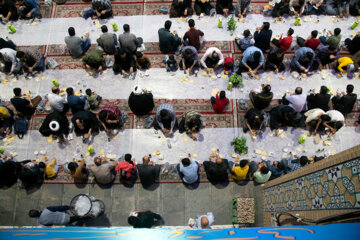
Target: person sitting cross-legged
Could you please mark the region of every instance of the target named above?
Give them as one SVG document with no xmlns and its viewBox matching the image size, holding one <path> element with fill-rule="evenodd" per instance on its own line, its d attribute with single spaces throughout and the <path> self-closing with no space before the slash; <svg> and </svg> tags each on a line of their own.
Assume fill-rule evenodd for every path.
<svg viewBox="0 0 360 240">
<path fill-rule="evenodd" d="M 2 67 L 1 70 L 1 71 L 10 76 L 10 75 L 14 74 L 16 77 L 16 75 L 21 73 L 21 65 L 19 61 L 16 56 L 16 51 L 11 48 L 3 48 L 1 49 L 0 50 L 0 60 L 4 65 L 3 69 Z"/>
<path fill-rule="evenodd" d="M 322 0 L 310 0 L 312 1 L 307 1 L 305 9 L 305 14 L 308 15 L 321 15 L 325 13 L 326 12 L 326 8 L 323 4 L 324 1 Z"/>
<path fill-rule="evenodd" d="M 284 50 L 285 51 L 289 50 L 293 41 L 293 37 L 292 36 L 294 32 L 295 31 L 291 28 L 289 28 L 287 34 L 287 36 L 283 38 L 283 34 L 281 34 L 279 40 L 278 40 L 274 38 L 271 42 L 271 44 L 275 45 L 278 48 L 280 48 Z"/>
<path fill-rule="evenodd" d="M 290 0 L 290 5 L 289 3 L 290 11 L 290 15 L 295 15 L 297 17 L 301 17 L 303 14 L 305 10 L 306 2 L 305 0 Z"/>
<path fill-rule="evenodd" d="M 270 42 L 272 34 L 272 30 L 270 30 L 270 23 L 268 22 L 263 22 L 263 24 L 261 27 L 257 27 L 255 32 L 254 34 L 254 38 L 255 42 L 254 46 L 260 49 L 263 53 L 270 48 Z"/>
<path fill-rule="evenodd" d="M 67 104 L 67 98 L 59 94 L 63 92 L 58 86 L 53 86 L 51 91 L 53 91 L 47 95 L 47 98 L 50 105 L 52 109 L 62 113 L 65 114 L 69 109 L 68 105 Z"/>
<path fill-rule="evenodd" d="M 228 173 L 229 167 L 228 160 L 226 159 L 222 159 L 219 154 L 216 154 L 216 159 L 214 163 L 213 159 L 213 155 L 209 157 L 209 161 L 205 161 L 203 162 L 204 168 L 205 169 L 208 180 L 213 184 L 223 183 L 228 181 Z"/>
<path fill-rule="evenodd" d="M 54 158 L 52 158 L 51 162 L 48 164 L 43 163 L 45 162 L 40 162 L 38 165 L 41 170 L 44 171 L 45 175 L 45 179 L 53 179 L 55 178 L 57 174 L 59 169 L 58 165 L 56 165 L 56 159 Z"/>
<path fill-rule="evenodd" d="M 250 76 L 256 74 L 259 69 L 263 66 L 264 62 L 264 56 L 261 50 L 254 46 L 250 46 L 252 47 L 249 47 L 244 51 L 242 59 L 237 73 L 240 74 L 243 72 L 249 72 Z"/>
<path fill-rule="evenodd" d="M 270 178 L 272 173 L 269 169 L 266 164 L 266 162 L 259 163 L 259 164 L 253 161 L 251 163 L 250 161 L 249 170 L 250 174 L 256 183 L 261 184 L 267 182 Z"/>
<path fill-rule="evenodd" d="M 306 47 L 302 47 L 297 50 L 296 51 L 290 65 L 291 69 L 291 71 L 297 71 L 300 73 L 306 73 L 310 71 L 317 70 L 318 64 L 314 62 L 315 53 L 314 52 L 311 48 Z"/>
<path fill-rule="evenodd" d="M 255 41 L 254 42 L 253 37 L 249 29 L 245 29 L 243 33 L 243 38 L 235 37 L 235 42 L 240 50 L 243 51 L 244 51 L 249 47 L 254 45 Z"/>
<path fill-rule="evenodd" d="M 156 183 L 156 182 L 159 178 L 160 170 L 160 165 L 159 165 L 152 161 L 150 161 L 150 157 L 148 156 L 144 156 L 142 160 L 143 160 L 143 163 L 141 164 L 137 164 L 137 168 L 142 186 L 145 188 L 147 188 Z"/>
<path fill-rule="evenodd" d="M 195 21 L 192 19 L 191 18 L 188 22 L 190 28 L 185 34 L 183 38 L 184 41 L 184 45 L 192 46 L 196 48 L 197 51 L 199 51 L 201 44 L 200 38 L 204 37 L 204 33 L 200 30 L 195 28 Z"/>
<path fill-rule="evenodd" d="M 195 0 L 194 7 L 194 9 L 196 13 L 196 15 L 200 16 L 205 14 L 206 15 L 215 14 L 215 10 L 213 6 L 210 4 L 210 0 Z"/>
<path fill-rule="evenodd" d="M 111 129 L 121 128 L 124 124 L 124 123 L 120 109 L 117 106 L 113 105 L 105 105 L 100 111 L 98 116 L 99 118 L 100 123 L 109 137 L 111 134 Z"/>
<path fill-rule="evenodd" d="M 177 35 L 176 31 L 170 32 L 170 30 L 172 23 L 170 20 L 167 20 L 164 25 L 164 28 L 160 28 L 158 31 L 159 40 L 159 44 L 160 50 L 163 54 L 174 53 L 177 55 L 180 54 L 181 46 L 181 38 Z"/>
<path fill-rule="evenodd" d="M 325 86 L 321 86 L 319 93 L 315 94 L 315 89 L 313 89 L 311 94 L 307 96 L 307 107 L 309 110 L 315 108 L 319 108 L 323 110 L 324 111 L 328 111 L 329 109 L 330 94 L 328 94 L 328 88 Z"/>
<path fill-rule="evenodd" d="M 199 164 L 195 161 L 190 158 L 184 158 L 180 159 L 180 162 L 176 167 L 179 173 L 180 177 L 184 183 L 190 185 L 196 183 L 198 180 L 199 182 Z"/>
<path fill-rule="evenodd" d="M 284 105 L 278 105 L 270 110 L 270 126 L 271 130 L 275 130 L 275 135 L 279 135 L 279 128 L 281 127 L 292 126 L 293 124 L 294 114 L 296 114 L 295 110 L 292 107 Z"/>
<path fill-rule="evenodd" d="M 265 70 L 275 71 L 274 72 L 276 75 L 278 72 L 282 72 L 285 71 L 285 66 L 283 62 L 284 58 L 284 50 L 281 48 L 277 48 L 279 49 L 272 49 L 268 55 L 267 60 L 265 64 Z"/>
<path fill-rule="evenodd" d="M 289 3 L 290 5 L 290 0 L 279 0 L 281 1 L 276 1 L 276 2 L 273 9 L 272 8 L 271 15 L 274 19 L 275 18 L 285 15 L 289 15 L 290 13 L 290 8 Z"/>
<path fill-rule="evenodd" d="M 97 19 L 104 19 L 112 17 L 113 13 L 111 4 L 110 0 L 92 0 L 92 8 L 94 12 L 92 16 L 92 18 Z"/>
<path fill-rule="evenodd" d="M 141 87 L 137 85 L 131 93 L 129 97 L 128 102 L 129 107 L 134 114 L 138 116 L 142 116 L 149 113 L 154 107 L 154 102 L 152 93 L 145 88 L 142 89 Z"/>
<path fill-rule="evenodd" d="M 223 70 L 222 66 L 224 63 L 224 59 L 223 55 L 219 49 L 215 47 L 212 47 L 208 48 L 203 56 L 200 61 L 203 68 L 206 69 L 207 73 L 210 73 L 215 72 L 215 74 L 219 74 Z"/>
<path fill-rule="evenodd" d="M 248 110 L 246 114 L 245 115 L 243 125 L 243 132 L 245 133 L 249 131 L 250 131 L 250 134 L 254 137 L 256 137 L 261 134 L 265 127 L 264 122 L 264 114 L 259 110 L 255 108 L 251 108 L 253 109 Z"/>
<path fill-rule="evenodd" d="M 150 69 L 151 65 L 151 62 L 148 56 L 145 55 L 141 52 L 136 52 L 136 65 L 139 70 L 145 70 L 145 71 L 149 69 Z"/>
<path fill-rule="evenodd" d="M 41 72 L 45 70 L 45 59 L 42 54 L 39 50 L 33 47 L 28 47 L 30 48 L 24 48 L 20 50 L 22 51 L 17 51 L 16 56 L 20 61 L 25 72 L 28 73 L 32 74 L 37 71 L 37 72 Z"/>
<path fill-rule="evenodd" d="M 157 109 L 153 124 L 155 129 L 158 130 L 160 129 L 166 137 L 170 137 L 178 126 L 177 117 L 176 119 L 176 114 L 171 104 L 161 104 Z"/>
<path fill-rule="evenodd" d="M 271 86 L 268 84 L 261 84 L 262 90 L 260 93 L 255 93 L 254 89 L 250 91 L 249 96 L 250 99 L 254 107 L 255 108 L 261 110 L 266 108 L 270 105 L 271 101 L 273 98 L 273 94 L 271 91 Z"/>
<path fill-rule="evenodd" d="M 0 3 L 0 13 L 2 16 L 2 20 L 4 23 L 8 23 L 11 19 L 11 21 L 15 21 L 18 20 L 18 12 L 14 1 L 8 0 L 1 0 Z"/>
<path fill-rule="evenodd" d="M 124 24 L 123 27 L 124 33 L 120 34 L 119 37 L 120 48 L 124 51 L 125 51 L 131 54 L 135 54 L 137 49 L 139 46 L 139 41 L 134 34 L 130 33 L 130 27 L 128 24 Z"/>
<path fill-rule="evenodd" d="M 17 1 L 18 7 L 18 14 L 20 19 L 36 19 L 34 18 L 41 19 L 42 17 L 42 15 L 40 9 L 40 5 L 38 0 L 19 0 L 21 1 Z"/>
<path fill-rule="evenodd" d="M 230 14 L 234 11 L 234 7 L 232 3 L 232 0 L 216 0 L 216 10 L 217 14 L 222 14 L 226 16 Z"/>
<path fill-rule="evenodd" d="M 289 173 L 297 170 L 307 165 L 308 165 L 309 161 L 307 157 L 305 156 L 301 156 L 299 159 L 297 155 L 295 155 L 291 154 L 290 158 L 288 159 L 283 159 L 282 162 L 284 164 L 285 168 L 285 173 Z"/>
<path fill-rule="evenodd" d="M 136 76 L 132 74 L 135 73 L 137 71 L 136 62 L 132 54 L 125 51 L 121 49 L 122 50 L 117 50 L 114 56 L 115 61 L 113 66 L 113 70 L 115 74 L 121 73 L 124 77 L 126 76 L 133 75 L 134 78 Z"/>
<path fill-rule="evenodd" d="M 339 15 L 340 18 L 345 17 L 343 16 L 347 17 L 350 15 L 349 8 L 350 4 L 350 0 L 328 0 L 326 3 L 326 11 L 328 15 Z"/>
<path fill-rule="evenodd" d="M 304 46 L 307 47 L 311 48 L 314 51 L 316 51 L 321 42 L 321 41 L 318 37 L 317 39 L 318 33 L 318 32 L 319 31 L 315 30 L 313 31 L 312 31 L 310 36 L 308 38 L 304 43 Z"/>
<path fill-rule="evenodd" d="M 225 94 L 226 94 L 225 91 L 218 91 L 215 97 L 212 96 L 210 100 L 214 110 L 217 113 L 222 113 L 225 109 L 226 105 L 230 102 L 229 101 Z"/>
<path fill-rule="evenodd" d="M 51 226 L 56 225 L 54 226 L 68 225 L 78 221 L 82 218 L 78 216 L 70 216 L 66 211 L 70 210 L 72 208 L 69 206 L 64 205 L 66 206 L 50 206 L 41 211 L 39 211 L 35 209 L 30 210 L 28 215 L 32 218 L 38 218 L 41 225 L 47 226 Z"/>
<path fill-rule="evenodd" d="M 236 16 L 241 19 L 241 18 L 245 18 L 251 10 L 251 5 L 250 7 L 251 1 L 252 0 L 237 0 L 237 3 L 235 7 L 235 16 Z"/>
<path fill-rule="evenodd" d="M 84 138 L 86 138 L 90 139 L 91 138 L 93 133 L 98 133 L 99 131 L 99 122 L 95 114 L 89 111 L 83 110 L 85 111 L 80 111 L 75 114 L 71 120 L 74 126 L 74 130 L 77 135 L 81 135 L 88 136 Z"/>
<path fill-rule="evenodd" d="M 173 0 L 170 10 L 170 18 L 175 18 L 185 16 L 191 16 L 193 13 L 192 5 L 192 1 L 190 0 Z"/>
<path fill-rule="evenodd" d="M 75 36 L 75 30 L 73 27 L 69 27 L 68 30 L 69 36 L 66 36 L 65 38 L 65 42 L 68 50 L 71 56 L 75 58 L 79 58 L 83 55 L 84 55 L 86 51 L 90 48 L 91 42 L 89 37 L 89 33 L 85 33 L 84 36 L 78 37 L 79 36 Z"/>
<path fill-rule="evenodd" d="M 13 91 L 15 96 L 12 98 L 10 100 L 16 111 L 24 117 L 30 118 L 34 113 L 36 109 L 42 98 L 39 96 L 34 97 L 32 100 L 28 94 L 24 99 L 20 88 L 14 88 Z"/>
<path fill-rule="evenodd" d="M 89 168 L 90 171 L 94 176 L 97 183 L 105 185 L 112 183 L 115 179 L 116 176 L 115 167 L 117 164 L 117 162 L 113 160 L 107 161 L 109 160 L 105 157 L 95 157 L 94 162 L 94 164 L 90 165 Z"/>
<path fill-rule="evenodd" d="M 334 109 L 339 111 L 344 115 L 351 113 L 353 109 L 357 99 L 357 94 L 353 93 L 354 87 L 352 84 L 348 84 L 346 88 L 346 93 L 344 92 L 340 93 L 338 92 L 331 100 L 333 104 Z"/>
<path fill-rule="evenodd" d="M 119 162 L 115 169 L 119 174 L 120 178 L 120 181 L 124 181 L 125 183 L 129 184 L 133 183 L 136 179 L 136 168 L 135 159 L 133 159 L 131 154 L 125 154 L 124 159 L 123 161 L 119 161 Z"/>
<path fill-rule="evenodd" d="M 39 130 L 39 131 L 42 135 L 47 137 L 51 135 L 59 139 L 59 143 L 61 143 L 67 139 L 67 137 L 66 137 L 69 133 L 69 123 L 67 117 L 62 113 L 56 110 L 54 110 L 54 111 L 47 115 L 42 124 Z"/>
<path fill-rule="evenodd" d="M 179 64 L 180 69 L 185 71 L 188 70 L 190 74 L 191 74 L 195 73 L 195 77 L 197 75 L 199 66 L 198 61 L 198 54 L 196 48 L 192 46 L 187 46 L 183 48 L 182 53 L 182 58 Z"/>
<path fill-rule="evenodd" d="M 315 60 L 319 63 L 319 70 L 323 69 L 327 65 L 335 61 L 338 57 L 338 50 L 330 45 L 328 46 L 323 46 L 318 48 Z"/>
<path fill-rule="evenodd" d="M 335 28 L 333 34 L 329 29 L 328 33 L 331 35 L 327 37 L 323 36 L 320 36 L 319 38 L 324 45 L 327 45 L 332 48 L 337 49 L 339 46 L 341 39 L 341 29 L 339 28 Z"/>
<path fill-rule="evenodd" d="M 269 170 L 271 173 L 271 178 L 273 179 L 279 177 L 284 174 L 285 170 L 285 166 L 284 163 L 275 161 L 268 161 L 270 160 L 266 161 L 266 165 Z"/>
<path fill-rule="evenodd" d="M 231 168 L 232 177 L 235 181 L 239 181 L 244 180 L 246 179 L 249 169 L 249 159 L 246 159 L 240 160 L 240 158 L 237 158 L 231 166 L 231 162 L 230 160 L 229 163 L 229 167 L 232 167 Z"/>
<path fill-rule="evenodd" d="M 86 167 L 85 160 L 86 159 L 82 158 L 79 165 L 76 162 L 74 158 L 73 161 L 69 163 L 68 162 L 67 168 L 69 169 L 69 173 L 74 180 L 75 183 L 82 183 L 86 181 L 87 179 L 87 171 Z"/>
<path fill-rule="evenodd" d="M 86 99 L 86 96 L 81 96 L 75 95 L 74 90 L 72 87 L 70 87 L 66 89 L 67 95 L 68 93 L 67 99 L 67 103 L 71 110 L 73 114 L 74 114 L 80 111 L 84 110 L 85 103 Z"/>
<path fill-rule="evenodd" d="M 97 44 L 103 49 L 106 54 L 114 54 L 116 50 L 116 46 L 118 45 L 117 37 L 116 34 L 112 33 L 109 33 L 106 25 L 102 25 L 104 26 L 101 26 L 102 35 L 97 39 Z"/>
<path fill-rule="evenodd" d="M 286 94 L 283 96 L 282 103 L 291 107 L 297 112 L 299 113 L 306 110 L 306 101 L 307 97 L 305 93 L 304 95 L 302 92 L 302 88 L 301 87 L 297 87 L 294 93 Z"/>
<path fill-rule="evenodd" d="M 187 134 L 194 140 L 196 140 L 199 136 L 199 132 L 202 127 L 204 127 L 202 117 L 200 113 L 196 111 L 190 110 L 183 114 L 181 121 L 179 125 L 179 132 L 182 133 L 186 131 Z"/>
</svg>

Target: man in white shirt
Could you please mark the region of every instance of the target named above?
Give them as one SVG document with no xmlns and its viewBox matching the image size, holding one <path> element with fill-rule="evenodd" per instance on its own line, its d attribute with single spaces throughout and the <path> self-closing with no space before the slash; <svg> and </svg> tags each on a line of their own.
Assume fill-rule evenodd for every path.
<svg viewBox="0 0 360 240">
<path fill-rule="evenodd" d="M 307 111 L 304 115 L 307 117 L 305 121 L 306 126 L 309 128 L 309 136 L 313 135 L 311 134 L 316 134 L 320 126 L 321 128 L 323 127 L 319 125 L 321 124 L 321 116 L 325 114 L 325 113 L 322 109 L 318 108 L 317 108 Z"/>
<path fill-rule="evenodd" d="M 48 96 L 47 97 L 50 104 L 51 108 L 60 112 L 65 113 L 68 111 L 67 101 L 65 97 L 61 96 L 60 95 L 60 91 L 59 87 L 55 86 L 53 87 L 52 88 L 52 93 L 48 94 Z"/>
<path fill-rule="evenodd" d="M 333 136 L 340 128 L 342 128 L 343 127 L 345 119 L 343 114 L 339 111 L 335 110 L 330 110 L 326 112 L 322 117 L 324 127 L 325 127 L 329 128 Z"/>
<path fill-rule="evenodd" d="M 212 212 L 209 212 L 205 215 L 198 216 L 196 220 L 190 218 L 189 221 L 189 226 L 194 229 L 211 229 L 211 226 L 214 222 L 214 216 Z"/>
<path fill-rule="evenodd" d="M 291 93 L 290 95 L 285 95 L 284 97 L 289 103 L 288 105 L 293 108 L 296 112 L 301 112 L 305 110 L 306 110 L 306 101 L 307 97 L 306 94 L 302 94 L 302 89 L 301 87 L 297 87 L 295 90 L 295 93 Z"/>
<path fill-rule="evenodd" d="M 224 58 L 223 55 L 219 49 L 215 47 L 211 47 L 209 48 L 208 48 L 203 56 L 200 61 L 203 68 L 205 68 L 208 73 L 215 72 L 215 74 L 219 74 L 222 70 L 222 66 L 224 62 Z"/>
<path fill-rule="evenodd" d="M 9 75 L 13 74 L 11 73 L 17 74 L 20 69 L 21 65 L 19 63 L 19 59 L 16 58 L 16 51 L 10 48 L 3 48 L 1 49 L 0 50 L 0 61 L 5 65 L 3 69 L 1 69 L 1 71 L 8 74 Z"/>
</svg>

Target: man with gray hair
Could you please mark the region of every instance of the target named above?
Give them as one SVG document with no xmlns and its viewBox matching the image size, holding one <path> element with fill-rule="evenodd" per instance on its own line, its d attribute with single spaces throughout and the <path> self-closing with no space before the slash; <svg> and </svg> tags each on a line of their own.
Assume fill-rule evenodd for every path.
<svg viewBox="0 0 360 240">
<path fill-rule="evenodd" d="M 100 184 L 104 185 L 109 184 L 114 181 L 116 176 L 116 172 L 114 171 L 115 167 L 117 164 L 117 162 L 113 160 L 107 161 L 107 157 L 95 157 L 94 162 L 95 163 L 88 168 L 95 177 L 95 181 Z"/>
</svg>

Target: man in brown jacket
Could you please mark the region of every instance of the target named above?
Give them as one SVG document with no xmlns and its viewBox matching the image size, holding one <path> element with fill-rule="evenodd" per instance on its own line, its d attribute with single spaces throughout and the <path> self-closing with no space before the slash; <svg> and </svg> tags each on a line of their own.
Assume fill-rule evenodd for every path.
<svg viewBox="0 0 360 240">
<path fill-rule="evenodd" d="M 87 178 L 87 172 L 86 167 L 85 160 L 83 157 L 79 165 L 75 162 L 75 160 L 74 158 L 72 163 L 71 161 L 68 165 L 69 173 L 73 178 L 75 183 L 76 182 L 84 182 Z"/>
<path fill-rule="evenodd" d="M 97 183 L 107 185 L 105 184 L 109 184 L 114 181 L 114 180 L 116 176 L 115 167 L 117 164 L 117 162 L 113 160 L 107 161 L 106 157 L 101 158 L 97 156 L 94 160 L 94 164 L 89 167 L 89 169 L 94 176 Z"/>
</svg>

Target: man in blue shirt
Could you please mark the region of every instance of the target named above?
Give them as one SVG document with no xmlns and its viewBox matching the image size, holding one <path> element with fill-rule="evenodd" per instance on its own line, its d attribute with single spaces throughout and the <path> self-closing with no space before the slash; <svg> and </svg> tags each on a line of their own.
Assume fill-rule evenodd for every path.
<svg viewBox="0 0 360 240">
<path fill-rule="evenodd" d="M 198 174 L 199 167 L 197 162 L 195 161 L 191 161 L 191 159 L 187 158 L 182 158 L 184 159 L 180 159 L 180 163 L 177 165 L 177 169 L 181 178 L 184 183 L 189 185 L 192 184 L 193 184 L 199 180 L 199 172 Z"/>
<path fill-rule="evenodd" d="M 300 73 L 306 73 L 313 70 L 317 70 L 318 64 L 317 62 L 314 62 L 315 53 L 314 52 L 311 48 L 305 47 L 300 47 L 295 53 L 290 65 L 291 69 L 291 71 L 297 71 Z"/>
<path fill-rule="evenodd" d="M 24 19 L 37 18 L 41 19 L 42 17 L 40 10 L 40 5 L 38 1 L 39 0 L 23 0 L 19 2 L 19 10 L 18 12 L 20 19 Z"/>
<path fill-rule="evenodd" d="M 248 72 L 252 75 L 257 73 L 258 69 L 262 67 L 264 63 L 264 56 L 261 50 L 258 48 L 254 46 L 250 46 L 244 51 L 242 60 L 240 64 L 239 69 L 237 73 L 240 74 L 243 72 Z"/>
<path fill-rule="evenodd" d="M 36 218 L 40 219 L 40 224 L 47 226 L 58 225 L 65 225 L 70 224 L 81 219 L 81 217 L 77 216 L 71 216 L 65 211 L 70 210 L 70 206 L 50 206 L 46 208 L 42 211 L 39 211 L 35 209 L 30 210 L 29 213 L 29 217 Z"/>
<path fill-rule="evenodd" d="M 307 157 L 306 156 L 302 156 L 299 158 L 298 159 L 296 155 L 291 155 L 291 158 L 289 159 L 285 159 L 281 161 L 283 162 L 285 169 L 285 173 L 288 173 L 299 169 L 307 165 L 309 161 Z"/>
<path fill-rule="evenodd" d="M 182 53 L 182 58 L 179 64 L 180 69 L 183 70 L 189 70 L 189 74 L 190 73 L 196 72 L 194 73 L 197 74 L 199 66 L 198 61 L 198 54 L 196 48 L 192 46 L 187 46 L 183 48 Z"/>
<path fill-rule="evenodd" d="M 85 100 L 86 102 L 86 96 L 82 96 L 80 97 L 76 95 L 74 95 L 74 91 L 72 87 L 66 89 L 67 95 L 68 93 L 67 100 L 68 105 L 71 109 L 73 114 L 74 114 L 77 112 L 84 110 Z"/>
<path fill-rule="evenodd" d="M 268 168 L 271 172 L 271 177 L 274 178 L 280 177 L 284 172 L 285 170 L 285 166 L 283 162 L 279 162 L 273 161 L 272 162 L 268 160 L 266 163 L 266 164 Z"/>
</svg>

